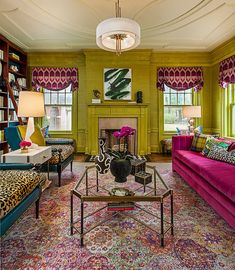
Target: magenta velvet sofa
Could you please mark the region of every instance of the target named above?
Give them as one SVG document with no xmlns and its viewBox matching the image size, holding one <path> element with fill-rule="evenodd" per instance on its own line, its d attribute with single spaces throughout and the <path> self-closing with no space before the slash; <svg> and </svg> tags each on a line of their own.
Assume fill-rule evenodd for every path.
<svg viewBox="0 0 235 270">
<path fill-rule="evenodd" d="M 235 166 L 224 162 L 213 160 L 203 156 L 198 152 L 190 151 L 193 136 L 173 136 L 172 141 L 172 169 L 180 175 L 202 198 L 222 217 L 235 229 Z"/>
</svg>

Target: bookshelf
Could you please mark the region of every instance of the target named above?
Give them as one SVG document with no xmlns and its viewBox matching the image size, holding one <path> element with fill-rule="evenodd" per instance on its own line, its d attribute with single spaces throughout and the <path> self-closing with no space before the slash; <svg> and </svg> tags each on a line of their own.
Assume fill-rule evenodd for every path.
<svg viewBox="0 0 235 270">
<path fill-rule="evenodd" d="M 8 145 L 5 139 L 4 134 L 4 128 L 13 125 L 24 124 L 24 119 L 17 117 L 17 112 L 18 108 L 17 104 L 19 95 L 19 91 L 26 90 L 27 88 L 27 54 L 20 48 L 11 42 L 6 38 L 0 34 L 0 155 L 4 153 L 8 152 Z"/>
</svg>

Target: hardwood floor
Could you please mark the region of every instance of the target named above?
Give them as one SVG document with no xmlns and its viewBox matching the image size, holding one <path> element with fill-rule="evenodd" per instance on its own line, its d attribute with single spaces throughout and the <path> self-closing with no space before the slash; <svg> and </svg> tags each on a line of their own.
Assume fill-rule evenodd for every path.
<svg viewBox="0 0 235 270">
<path fill-rule="evenodd" d="M 148 161 L 152 162 L 169 163 L 170 163 L 172 159 L 171 156 L 172 155 L 166 154 L 158 153 L 154 153 L 150 155 L 148 155 Z M 74 160 L 80 162 L 85 162 L 85 161 L 87 157 L 88 156 L 82 153 L 77 153 L 76 155 L 75 153 Z"/>
<path fill-rule="evenodd" d="M 149 161 L 152 162 L 166 163 L 170 163 L 172 160 L 172 158 L 170 154 L 154 153 L 150 154 L 152 155 L 148 155 Z"/>
</svg>

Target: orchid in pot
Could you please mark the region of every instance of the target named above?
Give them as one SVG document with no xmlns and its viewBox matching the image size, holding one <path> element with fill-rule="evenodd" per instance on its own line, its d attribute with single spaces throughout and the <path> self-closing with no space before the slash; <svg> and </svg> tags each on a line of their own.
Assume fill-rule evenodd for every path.
<svg viewBox="0 0 235 270">
<path fill-rule="evenodd" d="M 19 145 L 21 149 L 21 153 L 27 153 L 28 151 L 28 147 L 32 146 L 31 145 L 31 142 L 29 142 L 24 140 L 20 142 Z"/>
<path fill-rule="evenodd" d="M 131 136 L 135 134 L 135 129 L 132 128 L 127 126 L 123 126 L 120 130 L 121 131 L 115 131 L 113 134 L 114 137 L 117 138 L 118 142 L 118 150 L 109 149 L 108 152 L 113 158 L 111 162 L 110 167 L 111 172 L 115 177 L 115 181 L 118 182 L 126 182 L 127 178 L 126 177 L 130 174 L 131 170 L 131 164 L 130 160 L 134 158 L 133 157 L 129 151 L 128 148 L 128 142 L 129 136 Z"/>
</svg>

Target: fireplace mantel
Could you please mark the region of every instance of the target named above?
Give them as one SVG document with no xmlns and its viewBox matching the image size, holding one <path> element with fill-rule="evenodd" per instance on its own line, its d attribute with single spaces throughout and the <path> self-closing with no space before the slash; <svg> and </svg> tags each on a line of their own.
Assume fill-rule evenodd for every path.
<svg viewBox="0 0 235 270">
<path fill-rule="evenodd" d="M 99 118 L 137 118 L 137 149 L 139 155 L 144 155 L 148 154 L 148 104 L 125 103 L 115 104 L 108 103 L 106 104 L 92 104 L 88 105 L 88 146 L 87 153 L 93 155 L 98 154 L 98 148 L 99 126 Z"/>
</svg>

